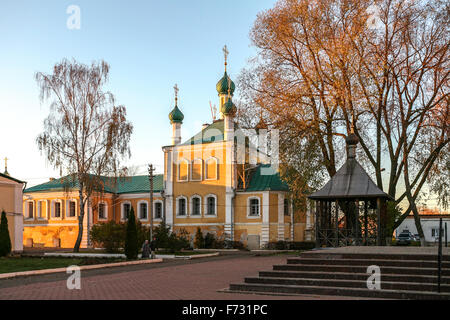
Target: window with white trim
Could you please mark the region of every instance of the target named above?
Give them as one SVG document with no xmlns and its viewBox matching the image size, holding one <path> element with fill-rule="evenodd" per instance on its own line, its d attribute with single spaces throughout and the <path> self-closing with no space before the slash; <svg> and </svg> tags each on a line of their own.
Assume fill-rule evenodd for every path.
<svg viewBox="0 0 450 320">
<path fill-rule="evenodd" d="M 76 217 L 76 202 L 74 201 L 68 201 L 67 210 L 66 216 L 69 218 L 73 218 Z"/>
<path fill-rule="evenodd" d="M 61 201 L 53 201 L 52 206 L 52 217 L 55 218 L 61 218 Z"/>
<path fill-rule="evenodd" d="M 177 215 L 180 216 L 186 216 L 187 212 L 187 207 L 186 198 L 182 197 L 181 197 L 177 199 Z"/>
<path fill-rule="evenodd" d="M 216 202 L 216 197 L 213 195 L 208 195 L 206 198 L 206 215 L 210 215 L 209 216 L 218 214 L 217 213 L 216 210 L 217 200 Z"/>
<path fill-rule="evenodd" d="M 139 219 L 142 220 L 148 220 L 148 205 L 146 201 L 141 201 L 143 202 L 139 202 Z"/>
<path fill-rule="evenodd" d="M 128 203 L 123 203 L 122 206 L 122 220 L 128 220 L 129 215 L 131 211 L 131 203 L 127 202 Z"/>
<path fill-rule="evenodd" d="M 103 202 L 102 202 L 98 204 L 98 219 L 101 220 L 106 220 L 107 218 L 107 211 L 106 204 Z"/>
<path fill-rule="evenodd" d="M 33 219 L 34 217 L 34 202 L 32 201 L 28 201 L 27 204 L 27 214 L 26 219 Z"/>
<path fill-rule="evenodd" d="M 248 203 L 249 209 L 248 215 L 251 216 L 260 216 L 260 202 L 259 198 L 250 198 Z"/>
<path fill-rule="evenodd" d="M 163 203 L 159 201 L 155 202 L 154 203 L 154 218 L 157 219 L 162 219 L 163 217 Z"/>
<path fill-rule="evenodd" d="M 193 196 L 191 199 L 191 215 L 194 216 L 201 216 L 201 198 L 198 196 Z"/>
</svg>

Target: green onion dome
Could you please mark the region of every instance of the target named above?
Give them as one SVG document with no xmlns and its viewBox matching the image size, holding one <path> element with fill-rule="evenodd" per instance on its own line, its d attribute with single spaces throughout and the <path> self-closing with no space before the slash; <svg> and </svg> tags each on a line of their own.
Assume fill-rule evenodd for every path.
<svg viewBox="0 0 450 320">
<path fill-rule="evenodd" d="M 222 105 L 221 110 L 222 114 L 227 115 L 231 115 L 236 113 L 237 109 L 233 102 L 231 98 L 228 98 L 227 102 Z"/>
<path fill-rule="evenodd" d="M 182 123 L 184 116 L 180 109 L 179 109 L 177 105 L 176 105 L 173 110 L 169 113 L 169 118 L 172 124 L 175 123 Z"/>
<path fill-rule="evenodd" d="M 228 94 L 228 89 L 230 89 L 230 92 L 231 96 L 234 93 L 235 89 L 235 85 L 233 81 L 231 80 L 227 74 L 227 73 L 225 70 L 224 76 L 219 81 L 216 86 L 216 91 L 217 89 L 218 94 Z M 229 87 L 229 82 L 230 84 L 230 88 Z"/>
</svg>

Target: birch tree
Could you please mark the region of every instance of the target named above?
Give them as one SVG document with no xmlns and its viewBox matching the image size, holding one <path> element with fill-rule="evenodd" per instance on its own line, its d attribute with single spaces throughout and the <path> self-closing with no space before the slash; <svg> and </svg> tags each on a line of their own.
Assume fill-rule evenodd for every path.
<svg viewBox="0 0 450 320">
<path fill-rule="evenodd" d="M 88 200 L 94 194 L 103 193 L 105 186 L 113 180 L 104 177 L 117 177 L 125 172 L 120 166 L 121 162 L 130 156 L 129 142 L 134 127 L 126 118 L 126 106 L 116 104 L 114 96 L 111 92 L 103 90 L 108 78 L 110 65 L 103 61 L 93 63 L 89 66 L 78 62 L 65 59 L 55 65 L 51 74 L 40 72 L 36 73 L 35 77 L 40 90 L 40 102 L 50 102 L 50 112 L 44 123 L 44 130 L 37 138 L 37 143 L 40 150 L 54 167 L 68 173 L 66 185 L 79 191 L 79 209 L 78 222 L 79 230 L 74 249 L 74 253 L 79 251 L 83 233 L 83 221 Z"/>
</svg>

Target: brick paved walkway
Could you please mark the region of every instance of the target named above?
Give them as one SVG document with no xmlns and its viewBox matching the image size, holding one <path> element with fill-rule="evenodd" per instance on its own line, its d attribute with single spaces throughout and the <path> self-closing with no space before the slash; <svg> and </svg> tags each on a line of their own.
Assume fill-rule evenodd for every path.
<svg viewBox="0 0 450 320">
<path fill-rule="evenodd" d="M 270 270 L 274 264 L 285 263 L 287 256 L 236 256 L 234 257 L 222 257 L 218 259 L 199 259 L 196 263 L 180 262 L 179 264 L 163 263 L 158 267 L 150 267 L 140 270 L 131 270 L 126 267 L 118 268 L 114 271 L 102 270 L 95 272 L 82 272 L 81 290 L 68 290 L 66 286 L 66 280 L 69 275 L 63 274 L 53 275 L 54 279 L 47 277 L 40 280 L 38 276 L 27 279 L 10 280 L 2 284 L 4 280 L 0 280 L 0 300 L 13 299 L 42 299 L 46 300 L 59 299 L 131 299 L 135 300 L 146 299 L 194 300 L 213 299 L 231 300 L 236 299 L 316 299 L 329 297 L 307 296 L 275 296 L 246 294 L 222 293 L 216 291 L 228 287 L 231 282 L 242 282 L 245 276 L 256 276 L 259 270 Z"/>
</svg>

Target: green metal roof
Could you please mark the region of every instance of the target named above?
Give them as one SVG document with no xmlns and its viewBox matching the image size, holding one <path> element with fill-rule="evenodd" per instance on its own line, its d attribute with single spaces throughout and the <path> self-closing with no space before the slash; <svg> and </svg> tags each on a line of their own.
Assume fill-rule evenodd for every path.
<svg viewBox="0 0 450 320">
<path fill-rule="evenodd" d="M 220 79 L 216 85 L 216 89 L 219 95 L 220 94 L 228 94 L 229 90 L 227 89 L 230 89 L 230 93 L 232 96 L 235 90 L 235 85 L 234 83 L 227 74 L 227 73 L 225 70 L 224 76 Z M 229 86 L 230 83 L 230 88 Z"/>
<path fill-rule="evenodd" d="M 245 191 L 249 192 L 258 191 L 289 191 L 289 187 L 285 182 L 281 180 L 279 172 L 274 171 L 270 164 L 263 164 L 256 167 L 250 178 L 249 184 Z"/>
<path fill-rule="evenodd" d="M 150 192 L 150 185 L 148 176 L 132 176 L 130 177 L 125 177 L 117 178 L 116 184 L 114 178 L 108 177 L 102 177 L 105 187 L 103 192 L 120 194 L 133 193 L 145 193 Z M 61 191 L 67 188 L 74 189 L 78 187 L 78 181 L 71 181 L 70 176 L 60 178 L 35 186 L 25 189 L 23 193 L 38 192 Z M 163 175 L 155 175 L 153 189 L 154 192 L 160 192 L 163 188 Z"/>
<path fill-rule="evenodd" d="M 217 120 L 201 131 L 180 145 L 188 145 L 201 144 L 215 142 L 224 140 L 224 120 Z"/>
<path fill-rule="evenodd" d="M 225 115 L 234 114 L 236 111 L 237 110 L 236 107 L 232 101 L 231 97 L 229 97 L 226 103 L 223 104 L 221 108 L 221 112 Z"/>
<path fill-rule="evenodd" d="M 183 119 L 184 121 L 184 116 L 180 109 L 179 109 L 177 105 L 176 104 L 174 108 L 169 114 L 169 118 L 172 124 L 173 123 L 182 123 Z"/>
</svg>

